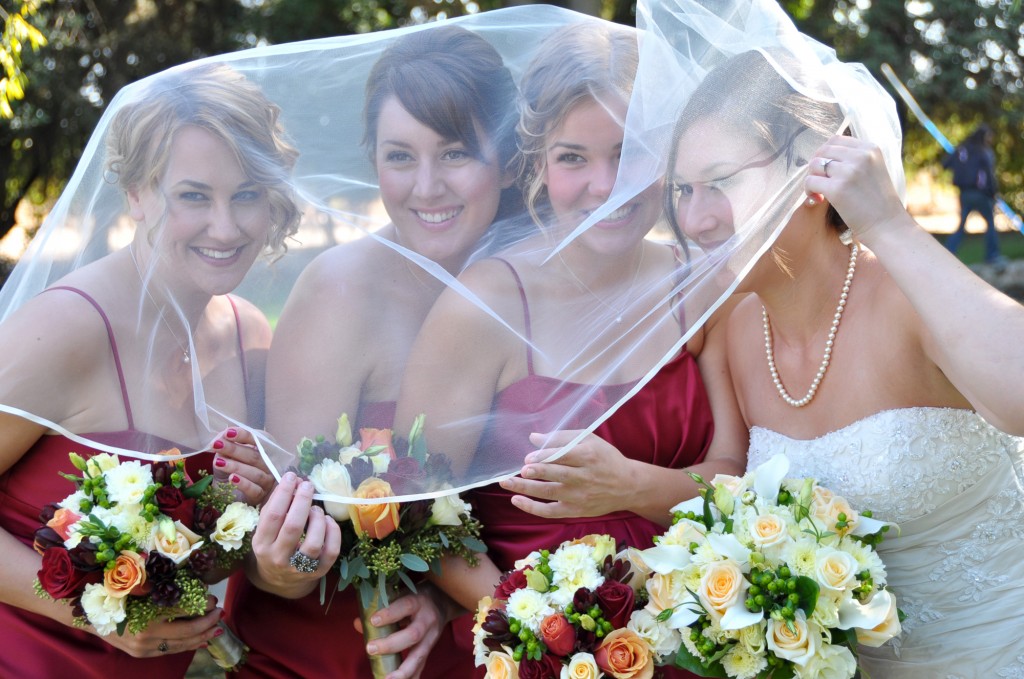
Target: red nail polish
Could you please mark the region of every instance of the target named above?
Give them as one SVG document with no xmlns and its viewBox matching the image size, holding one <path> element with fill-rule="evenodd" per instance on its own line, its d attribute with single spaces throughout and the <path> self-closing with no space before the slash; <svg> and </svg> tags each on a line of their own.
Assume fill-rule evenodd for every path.
<svg viewBox="0 0 1024 679">
<path fill-rule="evenodd" d="M 233 428 L 230 428 L 226 430 L 226 437 L 229 438 L 235 438 L 237 435 L 237 430 Z"/>
<path fill-rule="evenodd" d="M 216 450 L 218 450 L 223 449 L 225 444 L 222 440 L 218 439 L 213 443 L 212 448 Z"/>
<path fill-rule="evenodd" d="M 232 474 L 230 478 L 230 481 L 235 484 L 239 484 L 241 480 L 241 478 L 236 474 Z"/>
<path fill-rule="evenodd" d="M 225 459 L 218 457 L 216 457 L 214 461 L 214 465 L 217 467 L 222 467 L 226 466 L 227 463 Z"/>
<path fill-rule="evenodd" d="M 215 637 L 219 637 L 220 636 L 224 633 L 223 629 L 218 627 L 215 631 L 213 636 Z"/>
</svg>

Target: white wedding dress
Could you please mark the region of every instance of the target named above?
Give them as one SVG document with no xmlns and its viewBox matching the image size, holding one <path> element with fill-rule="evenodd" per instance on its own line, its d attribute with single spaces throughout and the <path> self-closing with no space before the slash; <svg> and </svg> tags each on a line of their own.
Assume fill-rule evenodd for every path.
<svg viewBox="0 0 1024 679">
<path fill-rule="evenodd" d="M 1024 440 L 996 430 L 973 411 L 918 407 L 883 411 L 812 440 L 796 440 L 761 427 L 752 427 L 748 465 L 752 469 L 781 451 L 791 460 L 789 478 L 810 477 L 846 498 L 856 510 L 871 509 L 876 518 L 899 523 L 898 537 L 892 530 L 879 549 L 887 568 L 889 583 L 906 618 L 901 635 L 880 648 L 859 647 L 865 678 L 951 679 L 1024 678 L 1024 497 L 1017 477 L 1024 452 Z"/>
</svg>

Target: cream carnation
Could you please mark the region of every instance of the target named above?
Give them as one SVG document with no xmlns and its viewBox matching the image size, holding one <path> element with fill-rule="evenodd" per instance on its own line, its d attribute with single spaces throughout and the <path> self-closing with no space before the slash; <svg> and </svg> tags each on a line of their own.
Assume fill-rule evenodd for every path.
<svg viewBox="0 0 1024 679">
<path fill-rule="evenodd" d="M 242 502 L 234 502 L 227 506 L 221 516 L 217 519 L 214 530 L 210 537 L 213 541 L 228 551 L 239 549 L 243 546 L 245 536 L 255 529 L 259 515 L 258 510 Z"/>
<path fill-rule="evenodd" d="M 153 479 L 150 465 L 143 465 L 139 460 L 129 460 L 105 471 L 104 476 L 107 492 L 110 500 L 120 505 L 141 505 L 146 489 L 153 483 Z"/>
<path fill-rule="evenodd" d="M 125 599 L 111 596 L 102 584 L 91 583 L 86 586 L 81 597 L 80 603 L 87 617 L 99 635 L 105 636 L 115 632 L 118 624 L 124 621 L 126 616 Z"/>
<path fill-rule="evenodd" d="M 546 617 L 554 612 L 543 594 L 530 588 L 526 587 L 515 591 L 509 597 L 506 610 L 509 616 L 518 620 L 535 633 L 539 632 L 541 623 Z"/>
<path fill-rule="evenodd" d="M 736 644 L 721 658 L 722 667 L 728 674 L 736 679 L 753 679 L 760 672 L 767 667 L 767 659 L 764 654 L 754 654 L 741 644 Z"/>
<path fill-rule="evenodd" d="M 626 627 L 633 631 L 646 642 L 654 654 L 664 657 L 674 652 L 679 646 L 681 642 L 679 632 L 670 628 L 666 624 L 658 622 L 657 618 L 645 609 L 633 613 Z"/>
<path fill-rule="evenodd" d="M 604 578 L 598 570 L 594 557 L 594 548 L 585 544 L 574 544 L 562 547 L 550 556 L 548 563 L 553 572 L 551 584 L 560 588 L 551 593 L 552 602 L 560 606 L 568 604 L 577 590 L 582 587 L 594 590 L 604 582 Z"/>
</svg>

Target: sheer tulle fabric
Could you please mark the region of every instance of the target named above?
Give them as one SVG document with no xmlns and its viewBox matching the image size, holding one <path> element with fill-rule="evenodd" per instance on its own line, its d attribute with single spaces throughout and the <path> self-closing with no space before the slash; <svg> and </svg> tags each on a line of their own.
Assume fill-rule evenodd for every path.
<svg viewBox="0 0 1024 679">
<path fill-rule="evenodd" d="M 593 431 L 674 357 L 761 256 L 801 201 L 808 159 L 825 139 L 847 128 L 885 148 L 895 182 L 902 183 L 895 107 L 862 67 L 839 63 L 830 50 L 798 33 L 773 0 L 705 3 L 671 0 L 639 3 L 637 31 L 548 6 L 516 7 L 428 26 L 259 48 L 178 67 L 125 88 L 109 106 L 66 190 L 0 295 L 0 318 L 8 324 L 46 288 L 73 280 L 94 263 L 135 243 L 102 303 L 124 309 L 111 331 L 122 355 L 124 377 L 140 430 L 178 443 L 183 453 L 203 450 L 224 426 L 264 427 L 263 395 L 237 374 L 239 349 L 209 315 L 190 314 L 196 289 L 233 297 L 275 321 L 302 270 L 315 256 L 338 244 L 371 243 L 401 260 L 421 286 L 443 290 L 419 331 L 394 355 L 399 392 L 361 402 L 397 400 L 396 435 L 405 437 L 415 416 L 423 413 L 427 448 L 450 458 L 454 477 L 443 487 L 414 487 L 413 497 L 481 486 L 519 471 L 537 417 L 499 407 L 498 392 L 529 374 L 552 382 L 551 397 L 543 403 L 545 428 Z M 467 254 L 444 262 L 431 248 L 473 203 L 407 205 L 403 214 L 384 205 L 380 141 L 389 130 L 377 129 L 376 147 L 368 147 L 364 112 L 371 71 L 388 47 L 453 26 L 481 37 L 499 53 L 520 92 L 493 136 L 475 119 L 478 139 L 465 156 L 500 179 L 500 203 Z M 179 215 L 191 197 L 155 191 L 152 201 L 133 209 L 106 152 L 119 113 L 169 90 L 187 106 L 196 69 L 227 68 L 266 96 L 292 152 L 262 140 L 234 137 L 243 172 L 258 194 L 259 221 L 241 253 L 263 252 L 247 271 L 230 253 L 203 253 Z M 606 192 L 575 203 L 546 188 L 564 155 L 556 154 L 560 126 L 532 139 L 524 124 L 541 79 L 533 64 L 560 34 L 594 31 L 605 50 L 607 80 L 579 78 L 580 95 L 568 110 L 605 117 L 621 135 L 621 154 Z M 145 456 L 159 452 L 155 446 L 129 451 L 96 439 L 88 432 L 124 430 L 124 421 L 96 422 L 59 412 L 61 385 L 8 365 L 0 370 L 0 410 L 24 416 L 95 448 Z M 759 105 L 782 92 L 817 103 L 814 117 L 760 139 L 746 133 Z M 385 276 L 342 281 L 351 297 L 372 289 L 381 324 L 392 323 L 406 306 L 412 289 Z M 686 202 L 705 190 L 726 201 L 729 218 L 713 237 L 686 220 Z M 297 433 L 268 430 L 260 435 L 261 448 L 278 474 L 296 465 Z M 490 346 L 510 357 L 494 379 L 479 385 L 458 346 Z M 372 317 L 351 320 L 367 327 L 364 351 L 356 350 L 345 365 L 324 365 L 323 381 L 353 380 L 363 355 L 380 343 Z M 315 390 L 274 406 L 301 411 L 319 397 Z M 508 132 L 521 153 L 504 163 L 496 146 Z M 747 78 L 720 77 L 738 58 L 750 60 Z M 202 256 L 231 275 L 197 271 L 192 258 Z M 333 419 L 301 434 L 333 439 Z M 521 433 L 480 450 L 492 430 Z M 413 213 L 419 232 L 406 232 L 392 226 Z M 255 207 L 233 207 L 236 223 Z M 547 160 L 522 153 L 534 143 Z M 170 391 L 178 408 L 163 406 Z"/>
</svg>

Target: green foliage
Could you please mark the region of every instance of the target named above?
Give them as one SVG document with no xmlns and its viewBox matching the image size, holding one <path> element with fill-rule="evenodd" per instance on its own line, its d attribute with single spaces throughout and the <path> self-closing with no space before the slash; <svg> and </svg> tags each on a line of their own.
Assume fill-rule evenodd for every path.
<svg viewBox="0 0 1024 679">
<path fill-rule="evenodd" d="M 30 20 L 37 13 L 42 0 L 15 0 L 14 5 L 9 12 L 0 6 L 0 18 L 3 22 L 3 29 L 0 35 L 0 65 L 3 69 L 0 75 L 0 118 L 11 119 L 14 115 L 13 102 L 23 99 L 28 80 L 22 69 L 22 53 L 27 47 L 34 52 L 47 43 L 46 37 Z"/>
</svg>

